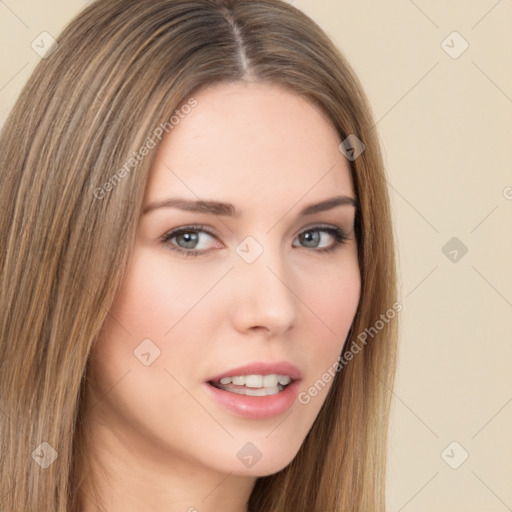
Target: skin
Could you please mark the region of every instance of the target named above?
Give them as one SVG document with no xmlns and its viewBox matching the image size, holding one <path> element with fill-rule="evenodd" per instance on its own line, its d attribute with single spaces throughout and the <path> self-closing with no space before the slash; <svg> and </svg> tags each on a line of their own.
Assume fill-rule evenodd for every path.
<svg viewBox="0 0 512 512">
<path fill-rule="evenodd" d="M 230 202 L 243 212 L 239 219 L 160 207 L 142 215 L 127 272 L 108 319 L 90 355 L 86 407 L 87 427 L 93 440 L 93 472 L 108 512 L 151 510 L 155 512 L 244 512 L 257 477 L 275 473 L 288 465 L 297 453 L 327 396 L 332 380 L 306 405 L 296 401 L 290 410 L 276 417 L 254 420 L 231 413 L 207 394 L 203 383 L 216 374 L 251 361 L 290 361 L 303 372 L 300 391 L 305 391 L 337 361 L 356 311 L 360 295 L 360 275 L 354 231 L 355 208 L 349 204 L 303 218 L 296 216 L 303 207 L 338 195 L 355 196 L 347 161 L 338 148 L 341 140 L 326 116 L 308 100 L 275 84 L 216 83 L 194 95 L 199 104 L 165 137 L 159 147 L 144 198 L 144 206 L 170 197 L 197 198 Z M 308 242 L 297 235 L 321 224 L 341 227 L 349 237 L 335 252 L 322 254 L 318 249 L 335 244 L 334 236 L 321 230 Z M 199 231 L 196 246 L 182 235 L 163 245 L 158 238 L 175 228 L 202 224 L 216 236 Z M 250 265 L 234 250 L 249 235 L 263 247 L 263 253 Z M 146 367 L 133 353 L 143 340 L 149 338 L 160 349 L 160 356 Z M 236 457 L 239 450 L 249 441 L 263 454 L 260 460 L 249 469 Z M 81 512 L 98 511 L 88 486 L 90 474 L 86 474 Z M 201 253 L 198 257 L 187 257 L 171 250 L 171 246 Z M 108 478 L 99 470 L 99 463 L 110 473 Z"/>
</svg>

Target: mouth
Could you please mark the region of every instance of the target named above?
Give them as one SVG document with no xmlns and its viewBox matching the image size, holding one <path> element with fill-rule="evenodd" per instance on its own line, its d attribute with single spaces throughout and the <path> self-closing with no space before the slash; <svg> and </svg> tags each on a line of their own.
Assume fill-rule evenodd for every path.
<svg viewBox="0 0 512 512">
<path fill-rule="evenodd" d="M 240 375 L 229 377 L 224 377 L 220 379 L 208 381 L 211 386 L 221 390 L 248 396 L 269 396 L 277 394 L 281 392 L 297 379 L 293 379 L 288 375 L 284 374 L 274 374 L 254 375 Z"/>
<path fill-rule="evenodd" d="M 262 362 L 249 364 L 230 370 L 212 377 L 204 382 L 209 396 L 220 405 L 236 415 L 251 419 L 260 420 L 275 417 L 288 411 L 295 401 L 300 388 L 300 383 L 303 375 L 297 367 L 286 361 L 275 363 Z"/>
</svg>

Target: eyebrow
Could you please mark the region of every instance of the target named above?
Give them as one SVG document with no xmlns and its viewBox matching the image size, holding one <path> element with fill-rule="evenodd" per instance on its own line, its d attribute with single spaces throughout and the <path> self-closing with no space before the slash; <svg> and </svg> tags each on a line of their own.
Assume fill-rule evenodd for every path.
<svg viewBox="0 0 512 512">
<path fill-rule="evenodd" d="M 187 211 L 237 218 L 241 218 L 241 213 L 233 204 L 211 200 L 188 200 L 180 198 L 169 198 L 152 203 L 143 209 L 143 215 L 159 208 L 175 208 Z M 352 206 L 359 210 L 359 202 L 355 198 L 347 196 L 336 196 L 305 207 L 299 212 L 298 216 L 302 217 L 329 210 L 339 206 Z"/>
</svg>

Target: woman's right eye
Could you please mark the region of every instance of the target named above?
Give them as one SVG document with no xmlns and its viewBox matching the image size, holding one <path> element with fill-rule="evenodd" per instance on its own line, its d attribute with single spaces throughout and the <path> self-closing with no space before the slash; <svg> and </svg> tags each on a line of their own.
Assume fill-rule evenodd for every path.
<svg viewBox="0 0 512 512">
<path fill-rule="evenodd" d="M 208 248 L 202 247 L 197 245 L 200 241 L 208 237 L 212 237 L 216 238 L 214 234 L 207 231 L 201 226 L 194 227 L 186 227 L 173 230 L 165 234 L 161 238 L 161 243 L 170 249 L 186 256 L 197 256 L 206 252 Z M 172 239 L 176 239 L 175 243 Z M 176 244 L 184 244 L 180 246 Z"/>
</svg>

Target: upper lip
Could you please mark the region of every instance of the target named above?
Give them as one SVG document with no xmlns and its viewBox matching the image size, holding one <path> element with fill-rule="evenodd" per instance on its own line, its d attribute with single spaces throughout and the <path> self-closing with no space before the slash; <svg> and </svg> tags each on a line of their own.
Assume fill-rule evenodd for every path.
<svg viewBox="0 0 512 512">
<path fill-rule="evenodd" d="M 240 376 L 245 375 L 266 375 L 270 374 L 287 375 L 293 380 L 297 380 L 302 378 L 302 375 L 299 369 L 294 365 L 286 361 L 281 361 L 279 362 L 254 362 L 225 371 L 208 379 L 206 382 L 217 381 L 224 377 Z"/>
</svg>

